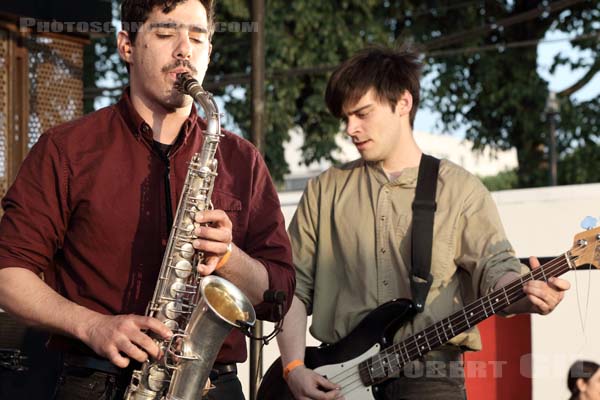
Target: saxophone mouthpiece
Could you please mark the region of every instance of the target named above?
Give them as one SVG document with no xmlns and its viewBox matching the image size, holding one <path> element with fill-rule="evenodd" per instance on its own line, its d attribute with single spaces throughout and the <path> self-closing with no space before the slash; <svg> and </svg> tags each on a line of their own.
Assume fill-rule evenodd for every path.
<svg viewBox="0 0 600 400">
<path fill-rule="evenodd" d="M 182 72 L 184 73 L 179 73 L 177 74 L 177 78 L 175 82 L 175 88 L 179 91 L 185 93 L 186 93 L 186 87 L 190 82 L 194 80 L 194 79 L 191 74 L 190 74 L 186 72 Z"/>
</svg>

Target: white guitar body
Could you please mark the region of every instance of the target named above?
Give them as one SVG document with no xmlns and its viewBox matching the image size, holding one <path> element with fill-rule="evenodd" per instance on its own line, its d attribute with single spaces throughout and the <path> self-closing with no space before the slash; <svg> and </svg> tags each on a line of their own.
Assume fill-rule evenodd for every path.
<svg viewBox="0 0 600 400">
<path fill-rule="evenodd" d="M 376 344 L 367 351 L 355 358 L 351 359 L 339 364 L 324 365 L 317 368 L 314 371 L 321 375 L 325 376 L 327 379 L 341 387 L 341 392 L 345 400 L 374 400 L 375 398 L 372 392 L 372 386 L 364 386 L 360 378 L 359 369 L 359 364 L 363 361 L 379 353 L 381 348 L 380 344 Z"/>
</svg>

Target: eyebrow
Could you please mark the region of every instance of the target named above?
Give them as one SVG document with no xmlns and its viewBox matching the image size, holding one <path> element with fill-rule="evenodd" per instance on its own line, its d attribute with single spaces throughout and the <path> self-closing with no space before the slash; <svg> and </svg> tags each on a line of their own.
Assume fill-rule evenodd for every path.
<svg viewBox="0 0 600 400">
<path fill-rule="evenodd" d="M 372 104 L 370 103 L 363 106 L 353 110 L 345 114 L 347 115 L 347 116 L 355 114 L 366 109 L 367 108 L 372 106 Z"/>
<path fill-rule="evenodd" d="M 162 28 L 171 29 L 176 29 L 182 27 L 188 27 L 189 30 L 194 32 L 201 33 L 208 33 L 207 29 L 199 25 L 191 25 L 179 24 L 175 22 L 156 22 L 151 24 L 150 25 L 150 29 Z"/>
</svg>

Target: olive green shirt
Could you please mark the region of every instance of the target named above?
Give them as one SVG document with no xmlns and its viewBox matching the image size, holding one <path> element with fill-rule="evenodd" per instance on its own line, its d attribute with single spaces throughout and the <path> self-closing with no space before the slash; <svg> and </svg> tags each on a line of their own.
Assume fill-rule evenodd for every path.
<svg viewBox="0 0 600 400">
<path fill-rule="evenodd" d="M 333 167 L 309 182 L 288 229 L 291 239 L 297 282 L 295 295 L 305 304 L 308 314 L 312 316 L 311 335 L 325 343 L 334 343 L 349 334 L 367 314 L 381 304 L 397 298 L 411 298 L 409 279 L 412 211 L 418 168 L 404 169 L 396 179 L 390 180 L 381 167 L 360 159 L 338 167 Z M 468 303 L 492 291 L 497 280 L 508 271 L 524 272 L 505 234 L 493 199 L 480 180 L 462 168 L 446 160 L 441 161 L 436 196 L 437 208 L 435 215 L 431 272 L 433 280 L 424 311 L 402 327 L 396 336 L 396 340 L 409 336 L 463 308 Z M 482 348 L 478 330 L 473 328 L 452 339 L 450 343 L 474 350 Z"/>
</svg>

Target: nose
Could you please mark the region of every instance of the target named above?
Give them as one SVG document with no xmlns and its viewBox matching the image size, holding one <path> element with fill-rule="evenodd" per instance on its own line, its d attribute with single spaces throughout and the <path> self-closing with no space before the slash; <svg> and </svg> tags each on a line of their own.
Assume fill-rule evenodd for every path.
<svg viewBox="0 0 600 400">
<path fill-rule="evenodd" d="M 192 54 L 192 47 L 190 39 L 185 30 L 181 30 L 179 33 L 177 45 L 174 51 L 174 57 L 178 59 L 189 59 Z"/>
<path fill-rule="evenodd" d="M 357 119 L 352 116 L 348 116 L 345 122 L 346 126 L 345 130 L 347 135 L 352 136 L 355 134 L 358 129 L 358 123 Z"/>
</svg>

